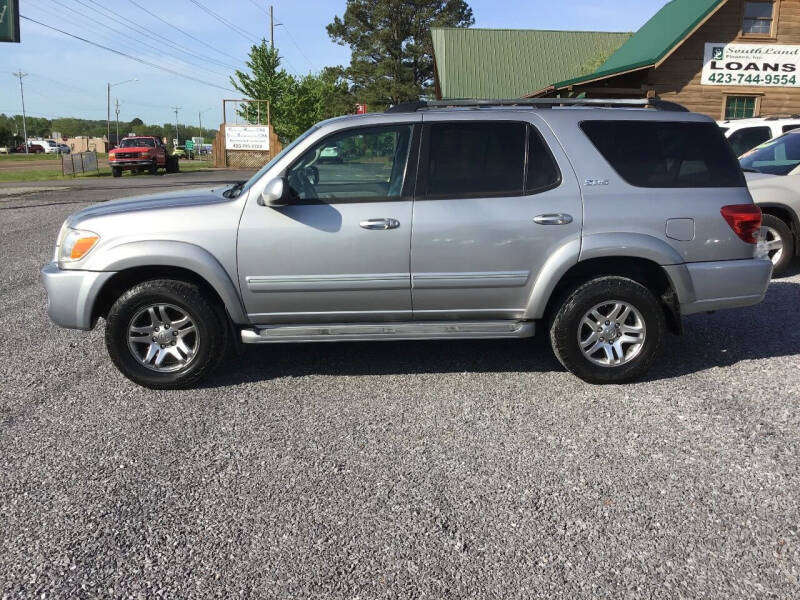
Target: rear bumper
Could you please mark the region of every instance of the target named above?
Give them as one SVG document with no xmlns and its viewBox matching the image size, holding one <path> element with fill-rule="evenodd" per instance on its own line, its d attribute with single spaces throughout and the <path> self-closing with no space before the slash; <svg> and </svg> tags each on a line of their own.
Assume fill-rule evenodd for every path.
<svg viewBox="0 0 800 600">
<path fill-rule="evenodd" d="M 773 263 L 767 258 L 691 263 L 663 267 L 674 285 L 679 301 L 682 316 L 703 312 L 744 307 L 756 304 L 763 300 L 770 282 Z"/>
<path fill-rule="evenodd" d="M 51 262 L 44 267 L 41 272 L 41 278 L 48 297 L 48 304 L 47 311 L 50 318 L 54 323 L 62 327 L 75 329 L 90 330 L 93 326 L 92 312 L 98 295 L 103 286 L 115 273 L 111 272 L 99 272 L 75 270 L 60 270 L 57 263 Z"/>
</svg>

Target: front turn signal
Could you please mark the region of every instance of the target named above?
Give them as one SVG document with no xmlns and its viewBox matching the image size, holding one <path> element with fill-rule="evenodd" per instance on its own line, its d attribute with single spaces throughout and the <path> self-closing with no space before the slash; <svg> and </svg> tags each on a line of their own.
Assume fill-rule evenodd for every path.
<svg viewBox="0 0 800 600">
<path fill-rule="evenodd" d="M 73 261 L 81 259 L 95 246 L 99 239 L 99 236 L 90 231 L 73 230 L 69 230 L 66 234 L 61 244 L 61 251 L 60 255 L 62 260 Z"/>
</svg>

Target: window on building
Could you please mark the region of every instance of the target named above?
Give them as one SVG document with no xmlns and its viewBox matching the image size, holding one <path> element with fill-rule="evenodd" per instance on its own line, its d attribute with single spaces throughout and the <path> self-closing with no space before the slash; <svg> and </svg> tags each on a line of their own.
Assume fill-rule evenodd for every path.
<svg viewBox="0 0 800 600">
<path fill-rule="evenodd" d="M 737 130 L 728 137 L 728 141 L 733 149 L 736 156 L 741 156 L 746 152 L 772 138 L 771 129 L 766 126 L 759 126 L 757 127 L 748 127 Z"/>
<path fill-rule="evenodd" d="M 725 119 L 731 119 L 748 118 L 756 116 L 756 106 L 757 100 L 756 96 L 727 96 L 725 106 Z"/>
<path fill-rule="evenodd" d="M 427 192 L 429 197 L 440 198 L 517 196 L 522 194 L 523 186 L 526 130 L 523 123 L 503 122 L 459 123 L 435 123 L 430 126 L 429 153 L 427 168 Z"/>
<path fill-rule="evenodd" d="M 718 127 L 712 123 L 637 121 L 583 121 L 581 127 L 593 144 L 619 175 L 632 186 L 643 187 L 676 188 L 741 187 L 745 184 L 740 168 Z"/>
<path fill-rule="evenodd" d="M 744 1 L 744 6 L 742 30 L 742 35 L 748 35 L 767 36 L 771 35 L 774 15 L 774 2 L 771 0 L 759 0 L 749 1 Z"/>
</svg>

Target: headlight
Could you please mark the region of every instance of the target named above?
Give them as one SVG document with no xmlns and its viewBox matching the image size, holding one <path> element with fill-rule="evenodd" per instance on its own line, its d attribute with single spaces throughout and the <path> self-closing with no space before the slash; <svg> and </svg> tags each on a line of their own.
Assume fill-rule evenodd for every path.
<svg viewBox="0 0 800 600">
<path fill-rule="evenodd" d="M 59 262 L 70 262 L 79 260 L 85 256 L 96 244 L 99 240 L 99 236 L 92 232 L 84 230 L 78 230 L 69 228 L 65 228 L 59 246 Z"/>
</svg>

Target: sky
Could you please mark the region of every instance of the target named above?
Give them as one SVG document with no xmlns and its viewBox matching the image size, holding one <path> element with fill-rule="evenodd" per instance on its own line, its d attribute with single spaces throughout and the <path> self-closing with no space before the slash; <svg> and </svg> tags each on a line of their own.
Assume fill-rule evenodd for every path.
<svg viewBox="0 0 800 600">
<path fill-rule="evenodd" d="M 54 0 L 21 0 L 20 14 L 103 46 L 110 47 L 171 70 L 166 72 L 108 51 L 23 19 L 21 23 L 21 44 L 0 43 L 0 113 L 13 114 L 21 113 L 18 79 L 12 74 L 20 69 L 29 75 L 23 79 L 27 114 L 34 116 L 106 119 L 106 85 L 120 83 L 111 89 L 112 116 L 116 98 L 120 104 L 120 121 L 128 122 L 137 116 L 147 123 L 175 122 L 175 114 L 171 107 L 179 106 L 178 121 L 196 125 L 201 117 L 204 127 L 216 127 L 222 121 L 222 98 L 238 98 L 228 79 L 234 68 L 243 68 L 251 43 L 269 35 L 268 0 Z M 525 0 L 470 0 L 476 27 L 497 28 L 593 30 L 600 31 L 635 31 L 665 4 L 667 0 Z M 275 41 L 288 71 L 300 75 L 321 70 L 325 66 L 349 64 L 350 49 L 333 43 L 324 27 L 345 10 L 346 0 L 272 0 L 275 19 Z M 203 10 L 203 6 L 224 19 L 228 25 Z"/>
</svg>

